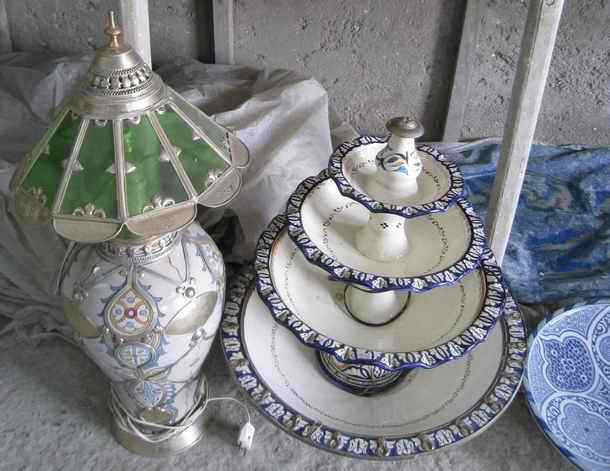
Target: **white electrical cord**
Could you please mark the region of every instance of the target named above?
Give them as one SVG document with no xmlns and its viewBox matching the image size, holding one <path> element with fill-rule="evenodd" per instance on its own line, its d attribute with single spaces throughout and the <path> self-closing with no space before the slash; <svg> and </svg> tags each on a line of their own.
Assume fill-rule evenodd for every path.
<svg viewBox="0 0 610 471">
<path fill-rule="evenodd" d="M 126 432 L 136 435 L 147 443 L 159 443 L 169 439 L 185 430 L 195 422 L 205 411 L 209 403 L 217 401 L 233 401 L 242 407 L 247 417 L 247 423 L 241 427 L 237 445 L 246 452 L 252 445 L 254 430 L 248 408 L 244 403 L 233 397 L 209 397 L 209 388 L 207 379 L 202 374 L 199 385 L 200 397 L 178 425 L 166 425 L 150 422 L 134 417 L 122 404 L 114 387 L 111 384 L 111 393 L 109 403 L 109 407 L 120 428 Z M 156 431 L 143 430 L 143 427 L 156 429 Z M 160 429 L 165 431 L 157 431 Z"/>
</svg>

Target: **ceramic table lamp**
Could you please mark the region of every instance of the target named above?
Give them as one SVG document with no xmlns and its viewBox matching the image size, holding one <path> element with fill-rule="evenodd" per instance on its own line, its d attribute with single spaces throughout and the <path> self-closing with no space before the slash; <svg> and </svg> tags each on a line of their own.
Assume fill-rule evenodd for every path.
<svg viewBox="0 0 610 471">
<path fill-rule="evenodd" d="M 218 328 L 224 301 L 225 279 L 223 258 L 212 240 L 195 221 L 198 203 L 211 208 L 226 204 L 241 189 L 241 173 L 249 160 L 247 148 L 231 133 L 182 98 L 162 81 L 124 40 L 111 11 L 105 32 L 111 41 L 97 51 L 89 71 L 77 91 L 60 106 L 46 134 L 21 164 L 11 183 L 15 196 L 16 212 L 23 223 L 51 223 L 59 235 L 77 243 L 71 244 L 60 272 L 58 289 L 65 298 L 65 313 L 80 345 L 111 380 L 115 436 L 126 447 L 141 454 L 158 455 L 180 451 L 196 443 L 202 433 L 201 418 L 195 412 L 206 396 L 206 385 L 199 372 Z"/>
</svg>

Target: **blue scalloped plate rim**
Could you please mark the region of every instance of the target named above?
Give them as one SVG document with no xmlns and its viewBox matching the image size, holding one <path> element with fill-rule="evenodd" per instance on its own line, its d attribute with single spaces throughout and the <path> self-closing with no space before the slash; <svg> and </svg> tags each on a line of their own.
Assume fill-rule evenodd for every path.
<svg viewBox="0 0 610 471">
<path fill-rule="evenodd" d="M 486 280 L 487 290 L 483 307 L 475 320 L 463 332 L 444 343 L 431 348 L 412 352 L 381 352 L 346 345 L 317 332 L 301 320 L 283 301 L 275 287 L 270 268 L 270 261 L 275 243 L 286 228 L 286 217 L 281 214 L 274 218 L 260 237 L 257 244 L 254 265 L 256 273 L 256 290 L 271 314 L 278 323 L 291 331 L 304 345 L 330 354 L 344 363 L 373 365 L 391 371 L 407 368 L 433 368 L 455 359 L 460 358 L 486 339 L 499 318 L 503 315 L 508 297 L 501 271 L 489 249 L 481 259 L 482 267 Z"/>
<path fill-rule="evenodd" d="M 422 204 L 409 206 L 404 206 L 392 204 L 386 204 L 374 200 L 356 189 L 350 184 L 343 171 L 343 159 L 353 150 L 363 146 L 388 142 L 388 137 L 382 138 L 371 136 L 360 136 L 352 141 L 341 144 L 334 151 L 329 160 L 328 169 L 329 175 L 335 182 L 339 191 L 342 195 L 360 203 L 372 212 L 396 214 L 406 218 L 417 217 L 432 213 L 445 211 L 465 195 L 464 179 L 457 165 L 447 160 L 445 156 L 436 149 L 430 146 L 421 144 L 416 146 L 418 150 L 425 153 L 449 172 L 450 185 L 445 194 L 436 200 Z"/>
<path fill-rule="evenodd" d="M 528 338 L 528 353 L 525 364 L 523 379 L 523 390 L 525 395 L 528 408 L 538 427 L 549 442 L 555 448 L 568 460 L 576 467 L 585 471 L 600 471 L 610 469 L 610 461 L 606 464 L 597 463 L 582 456 L 574 452 L 560 443 L 554 432 L 549 427 L 545 418 L 541 415 L 532 390 L 532 386 L 529 377 L 530 371 L 534 367 L 529 364 L 530 360 L 536 340 L 543 331 L 553 325 L 564 317 L 570 315 L 575 312 L 580 312 L 582 308 L 605 305 L 610 307 L 610 298 L 594 298 L 594 299 L 583 301 L 564 307 L 553 312 L 544 319 L 533 329 Z M 602 311 L 600 311 L 595 315 L 600 315 Z M 610 408 L 610 401 L 606 407 Z"/>
<path fill-rule="evenodd" d="M 315 176 L 308 177 L 301 182 L 289 198 L 286 208 L 289 235 L 308 261 L 328 272 L 331 278 L 344 282 L 360 285 L 372 292 L 380 292 L 392 290 L 402 290 L 418 292 L 424 292 L 442 286 L 454 284 L 479 267 L 481 256 L 489 254 L 484 227 L 473 206 L 464 198 L 456 200 L 456 204 L 461 208 L 470 227 L 472 236 L 470 244 L 457 262 L 443 270 L 425 275 L 406 277 L 393 277 L 363 272 L 341 263 L 318 248 L 305 231 L 301 215 L 301 208 L 307 197 L 317 186 L 330 179 L 326 169 Z"/>
</svg>

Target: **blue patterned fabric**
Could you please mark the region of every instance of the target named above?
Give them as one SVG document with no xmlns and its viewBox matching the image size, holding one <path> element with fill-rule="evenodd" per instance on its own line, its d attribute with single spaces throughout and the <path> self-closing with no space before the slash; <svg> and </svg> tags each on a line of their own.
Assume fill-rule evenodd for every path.
<svg viewBox="0 0 610 471">
<path fill-rule="evenodd" d="M 557 146 L 533 145 L 526 176 L 503 267 L 506 278 L 516 299 L 525 303 L 543 303 L 565 301 L 575 298 L 609 297 L 610 290 L 610 148 L 589 148 L 581 146 Z M 482 144 L 460 154 L 448 154 L 460 167 L 465 177 L 469 198 L 484 219 L 499 153 L 499 144 Z"/>
</svg>

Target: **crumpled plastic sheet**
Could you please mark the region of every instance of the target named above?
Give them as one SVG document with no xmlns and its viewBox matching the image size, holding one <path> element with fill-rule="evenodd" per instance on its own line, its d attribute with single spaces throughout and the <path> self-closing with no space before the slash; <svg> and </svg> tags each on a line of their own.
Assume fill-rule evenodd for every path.
<svg viewBox="0 0 610 471">
<path fill-rule="evenodd" d="M 187 60 L 157 70 L 165 81 L 222 124 L 235 130 L 250 150 L 252 159 L 241 193 L 226 209 L 204 211 L 199 221 L 213 234 L 224 234 L 219 242 L 228 263 L 252 259 L 257 238 L 272 217 L 284 210 L 286 199 L 301 180 L 325 167 L 333 147 L 356 136 L 356 132 L 329 109 L 327 93 L 317 81 L 283 70 L 263 71 L 241 66 L 209 65 Z M 576 296 L 592 296 L 608 292 L 607 263 L 607 213 L 609 209 L 607 187 L 609 150 L 572 147 L 553 148 L 535 146 L 531 160 L 523 195 L 504 266 L 504 271 L 516 298 L 522 302 L 539 303 Z M 4 330 L 12 329 L 30 338 L 41 338 L 47 330 L 67 332 L 61 311 L 61 303 L 55 291 L 55 273 L 61 262 L 67 244 L 48 228 L 18 226 L 9 209 L 8 182 L 15 163 L 34 145 L 46 128 L 50 111 L 73 90 L 77 80 L 87 69 L 91 56 L 50 59 L 36 54 L 15 53 L 0 56 L 0 261 L 0 313 L 14 320 Z M 486 140 L 471 145 L 435 143 L 460 164 L 466 177 L 471 200 L 484 216 L 498 152 L 497 141 Z"/>
</svg>

